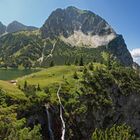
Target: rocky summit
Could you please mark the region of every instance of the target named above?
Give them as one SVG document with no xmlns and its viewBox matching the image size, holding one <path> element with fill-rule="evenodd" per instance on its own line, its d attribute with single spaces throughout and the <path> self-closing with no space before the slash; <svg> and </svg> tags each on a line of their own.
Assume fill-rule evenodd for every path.
<svg viewBox="0 0 140 140">
<path fill-rule="evenodd" d="M 104 19 L 97 15 L 89 11 L 84 10 L 80 10 L 74 7 L 69 7 L 65 9 L 58 9 L 51 14 L 41 29 L 43 38 L 48 38 L 48 37 L 52 38 L 60 36 L 62 37 L 62 39 L 69 43 L 73 45 L 81 46 L 82 45 L 86 45 L 90 47 L 96 47 L 109 44 L 107 43 L 117 36 L 115 32 L 111 27 Z"/>
</svg>

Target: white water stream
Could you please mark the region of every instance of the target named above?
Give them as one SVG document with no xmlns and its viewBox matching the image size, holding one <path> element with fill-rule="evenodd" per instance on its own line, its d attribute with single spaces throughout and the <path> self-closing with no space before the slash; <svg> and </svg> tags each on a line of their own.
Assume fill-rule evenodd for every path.
<svg viewBox="0 0 140 140">
<path fill-rule="evenodd" d="M 56 43 L 54 43 L 53 45 L 53 49 L 52 47 L 50 54 L 47 56 L 46 60 L 47 59 L 53 56 L 53 52 L 55 48 Z"/>
<path fill-rule="evenodd" d="M 46 44 L 45 42 L 43 48 L 43 49 L 41 57 L 37 60 L 40 64 L 41 65 L 44 59 L 45 55 L 44 55 Z M 55 44 L 57 43 L 54 43 L 52 48 L 50 52 L 51 53 L 47 55 L 46 60 L 51 57 L 53 56 L 53 52 L 55 48 Z"/>
<path fill-rule="evenodd" d="M 40 65 L 41 65 L 44 59 L 44 54 L 46 43 L 44 43 L 43 48 L 42 55 L 41 56 L 37 61 L 41 62 L 40 63 Z"/>
<path fill-rule="evenodd" d="M 54 140 L 54 136 L 51 126 L 51 117 L 49 111 L 49 104 L 45 104 L 46 111 L 48 120 L 48 126 L 50 138 L 50 140 Z"/>
<path fill-rule="evenodd" d="M 60 117 L 62 124 L 62 133 L 61 140 L 65 140 L 65 122 L 63 118 L 63 113 L 62 109 L 64 109 L 64 108 L 61 101 L 59 94 L 59 93 L 61 89 L 61 85 L 60 84 L 58 91 L 57 92 L 57 96 L 59 101 L 60 107 Z"/>
</svg>

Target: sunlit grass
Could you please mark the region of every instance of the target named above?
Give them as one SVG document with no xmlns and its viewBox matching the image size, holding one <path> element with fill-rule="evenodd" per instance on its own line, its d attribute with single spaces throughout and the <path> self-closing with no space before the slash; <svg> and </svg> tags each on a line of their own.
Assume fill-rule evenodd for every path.
<svg viewBox="0 0 140 140">
<path fill-rule="evenodd" d="M 73 78 L 71 78 L 73 74 L 76 70 L 78 70 L 79 67 L 75 66 L 54 66 L 56 67 L 49 68 L 36 73 L 30 74 L 32 75 L 25 76 L 21 78 L 16 79 L 18 80 L 18 84 L 22 86 L 23 86 L 24 82 L 27 81 L 27 83 L 33 85 L 37 85 L 39 84 L 41 88 L 43 88 L 50 85 L 55 84 L 62 84 L 64 80 L 67 80 L 73 84 L 75 84 L 72 82 L 74 82 Z"/>
<path fill-rule="evenodd" d="M 9 83 L 4 81 L 0 81 L 0 89 L 3 90 L 4 93 L 8 96 L 14 99 L 26 100 L 26 96 L 25 95 L 22 91 L 18 89 L 18 87 Z"/>
</svg>

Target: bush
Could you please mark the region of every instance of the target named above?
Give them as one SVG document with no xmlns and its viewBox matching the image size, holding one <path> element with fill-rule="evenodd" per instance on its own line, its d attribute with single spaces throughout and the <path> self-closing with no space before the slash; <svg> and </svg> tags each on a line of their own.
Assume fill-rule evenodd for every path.
<svg viewBox="0 0 140 140">
<path fill-rule="evenodd" d="M 104 130 L 99 129 L 95 129 L 95 130 L 92 136 L 92 140 L 133 140 L 137 139 L 134 137 L 136 136 L 132 134 L 132 131 L 130 127 L 124 124 L 123 125 L 117 126 L 115 125 L 110 128 L 108 128 Z"/>
</svg>

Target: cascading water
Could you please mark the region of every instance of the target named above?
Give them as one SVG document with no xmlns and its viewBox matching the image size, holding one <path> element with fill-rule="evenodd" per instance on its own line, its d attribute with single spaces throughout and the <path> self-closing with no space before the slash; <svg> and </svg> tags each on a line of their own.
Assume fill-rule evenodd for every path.
<svg viewBox="0 0 140 140">
<path fill-rule="evenodd" d="M 46 43 L 46 41 L 43 46 L 43 50 L 40 58 L 37 60 L 40 64 L 41 65 L 44 59 L 44 55 Z M 38 45 L 41 47 L 39 44 Z"/>
<path fill-rule="evenodd" d="M 48 120 L 48 127 L 50 138 L 50 140 L 54 140 L 54 136 L 51 126 L 51 117 L 49 111 L 49 104 L 45 104 L 46 111 Z"/>
<path fill-rule="evenodd" d="M 47 59 L 53 56 L 53 52 L 55 48 L 56 43 L 54 43 L 50 53 L 47 57 L 46 59 Z"/>
<path fill-rule="evenodd" d="M 62 124 L 62 133 L 61 140 L 65 140 L 65 122 L 63 118 L 63 114 L 62 109 L 64 109 L 64 108 L 61 101 L 59 94 L 61 87 L 61 86 L 60 84 L 58 91 L 57 92 L 57 96 L 59 101 L 60 107 L 60 117 Z"/>
<path fill-rule="evenodd" d="M 45 41 L 43 48 L 43 49 L 41 57 L 36 61 L 40 62 L 40 66 L 41 65 L 44 59 L 45 55 L 44 55 L 46 44 L 46 43 Z M 50 52 L 51 53 L 47 55 L 46 60 L 49 58 L 51 58 L 53 56 L 53 52 L 55 48 L 55 44 L 57 43 L 54 43 L 52 48 Z M 40 44 L 39 46 L 41 47 Z"/>
</svg>

